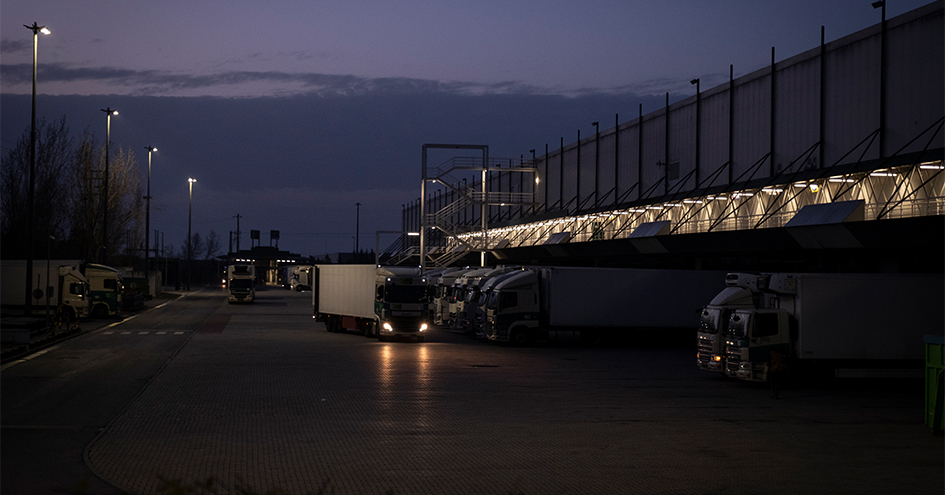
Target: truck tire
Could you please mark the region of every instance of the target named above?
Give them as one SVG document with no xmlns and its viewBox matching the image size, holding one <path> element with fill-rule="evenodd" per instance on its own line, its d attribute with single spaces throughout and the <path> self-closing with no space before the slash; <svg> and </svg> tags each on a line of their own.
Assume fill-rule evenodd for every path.
<svg viewBox="0 0 945 495">
<path fill-rule="evenodd" d="M 69 306 L 64 305 L 59 307 L 57 311 L 63 320 L 64 319 L 67 323 L 72 323 L 77 321 L 75 309 Z"/>
<path fill-rule="evenodd" d="M 526 346 L 529 342 L 529 334 L 527 328 L 518 327 L 510 330 L 509 339 L 509 343 L 516 346 Z"/>
<path fill-rule="evenodd" d="M 94 306 L 90 315 L 94 318 L 105 318 L 108 314 L 107 306 L 100 304 Z"/>
</svg>

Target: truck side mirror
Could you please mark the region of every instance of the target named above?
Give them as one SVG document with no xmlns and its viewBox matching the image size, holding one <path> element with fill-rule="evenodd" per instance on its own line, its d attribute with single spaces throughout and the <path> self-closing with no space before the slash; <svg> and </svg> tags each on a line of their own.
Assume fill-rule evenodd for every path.
<svg viewBox="0 0 945 495">
<path fill-rule="evenodd" d="M 385 286 L 381 285 L 377 287 L 376 292 L 376 300 L 378 301 L 382 301 L 384 297 L 384 287 Z"/>
</svg>

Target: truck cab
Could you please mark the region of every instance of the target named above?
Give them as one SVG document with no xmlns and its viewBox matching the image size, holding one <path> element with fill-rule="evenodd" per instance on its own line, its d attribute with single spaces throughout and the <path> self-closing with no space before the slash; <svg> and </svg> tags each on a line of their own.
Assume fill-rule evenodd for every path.
<svg viewBox="0 0 945 495">
<path fill-rule="evenodd" d="M 520 345 L 527 343 L 539 326 L 540 316 L 540 310 L 538 293 L 539 285 L 539 278 L 537 273 L 533 271 L 521 271 L 497 284 L 489 295 L 486 307 L 487 336 L 491 340 L 503 342 L 510 342 Z"/>
<path fill-rule="evenodd" d="M 124 290 L 122 274 L 116 269 L 103 265 L 88 263 L 85 267 L 85 276 L 88 280 L 91 303 L 91 317 L 99 318 L 116 315 L 121 310 Z"/>
<path fill-rule="evenodd" d="M 387 267 L 377 269 L 375 281 L 375 296 L 374 311 L 377 318 L 377 338 L 382 341 L 397 337 L 410 337 L 422 343 L 429 327 L 431 287 L 426 276 L 421 275 L 417 269 Z"/>
<path fill-rule="evenodd" d="M 777 352 L 786 358 L 793 355 L 793 332 L 796 328 L 794 320 L 786 309 L 740 309 L 733 312 L 729 322 L 725 340 L 726 367 L 725 371 L 728 376 L 750 381 L 758 381 L 762 382 L 767 380 L 768 365 L 772 352 Z"/>
<path fill-rule="evenodd" d="M 255 267 L 252 265 L 229 265 L 227 268 L 227 285 L 228 303 L 231 304 L 240 302 L 245 303 L 253 303 L 255 299 Z"/>
<path fill-rule="evenodd" d="M 701 310 L 699 326 L 697 330 L 697 366 L 703 370 L 720 373 L 726 372 L 726 361 L 725 342 L 727 337 L 730 320 L 736 310 L 757 308 L 763 306 L 763 299 L 760 289 L 766 283 L 764 275 L 753 273 L 728 273 L 726 277 L 726 287 L 717 295 Z"/>
</svg>

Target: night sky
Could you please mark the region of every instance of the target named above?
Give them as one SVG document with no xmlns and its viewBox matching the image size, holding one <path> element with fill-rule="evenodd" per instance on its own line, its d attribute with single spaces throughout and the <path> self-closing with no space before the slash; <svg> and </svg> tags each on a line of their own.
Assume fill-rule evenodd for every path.
<svg viewBox="0 0 945 495">
<path fill-rule="evenodd" d="M 373 249 L 376 230 L 400 230 L 401 206 L 419 198 L 421 146 L 425 143 L 487 144 L 493 157 L 517 158 L 575 141 L 579 128 L 585 138 L 593 133 L 592 121 L 601 121 L 601 130 L 612 127 L 617 113 L 624 122 L 662 107 L 668 91 L 673 102 L 695 94 L 689 79 L 700 77 L 702 90 L 727 82 L 730 63 L 737 77 L 769 65 L 772 45 L 779 61 L 818 46 L 822 24 L 829 42 L 880 22 L 881 14 L 868 0 L 736 1 L 480 1 L 326 2 L 166 1 L 158 2 L 5 0 L 0 7 L 0 142 L 4 156 L 29 126 L 33 34 L 22 25 L 37 22 L 53 32 L 39 39 L 38 116 L 53 121 L 64 115 L 75 137 L 88 128 L 104 143 L 106 106 L 121 111 L 112 121 L 112 143 L 134 152 L 146 175 L 148 145 L 160 148 L 153 157 L 151 227 L 165 233 L 167 243 L 179 247 L 187 235 L 188 177 L 194 177 L 193 230 L 205 236 L 212 228 L 225 242 L 241 214 L 242 246 L 249 246 L 249 229 L 263 230 L 263 245 L 268 245 L 268 230 L 281 230 L 280 248 L 307 255 L 353 250 L 357 203 L 361 203 L 359 247 Z M 929 2 L 894 0 L 886 7 L 888 19 Z M 431 155 L 433 165 L 453 154 Z"/>
</svg>

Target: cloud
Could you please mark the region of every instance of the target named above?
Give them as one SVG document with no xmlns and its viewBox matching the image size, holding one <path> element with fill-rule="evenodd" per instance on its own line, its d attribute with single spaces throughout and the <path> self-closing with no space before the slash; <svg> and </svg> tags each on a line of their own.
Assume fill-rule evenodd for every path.
<svg viewBox="0 0 945 495">
<path fill-rule="evenodd" d="M 12 40 L 4 39 L 0 41 L 0 52 L 8 54 L 30 51 L 32 43 L 27 40 Z"/>
<path fill-rule="evenodd" d="M 45 63 L 39 69 L 39 76 L 47 87 L 58 83 L 59 87 L 90 88 L 86 91 L 71 89 L 76 93 L 99 94 L 122 94 L 132 96 L 213 96 L 246 97 L 303 95 L 328 96 L 400 95 L 429 95 L 434 94 L 468 96 L 491 95 L 549 95 L 573 97 L 594 95 L 637 94 L 660 94 L 668 89 L 673 92 L 682 91 L 678 81 L 663 79 L 612 87 L 542 87 L 511 80 L 486 83 L 465 81 L 442 81 L 401 77 L 370 78 L 362 76 L 315 73 L 294 73 L 278 71 L 229 71 L 206 74 L 185 73 L 161 70 L 140 70 L 111 67 L 76 67 L 60 63 Z M 1 64 L 0 77 L 5 93 L 24 93 L 29 91 L 32 75 L 32 64 Z M 8 43 L 12 50 L 22 49 L 23 42 L 4 41 L 4 52 Z"/>
</svg>

